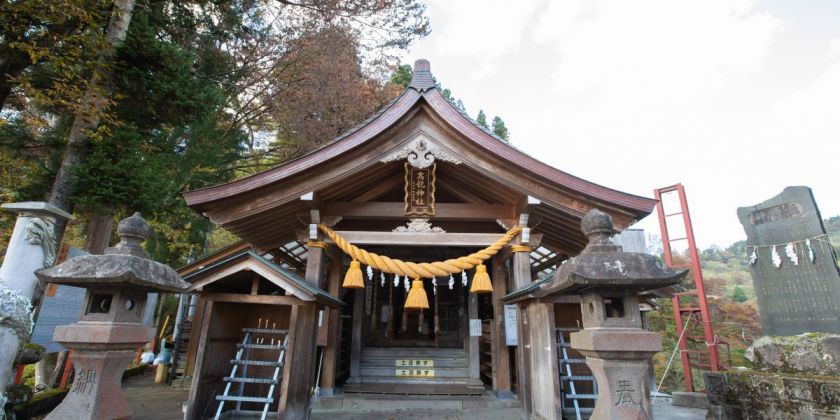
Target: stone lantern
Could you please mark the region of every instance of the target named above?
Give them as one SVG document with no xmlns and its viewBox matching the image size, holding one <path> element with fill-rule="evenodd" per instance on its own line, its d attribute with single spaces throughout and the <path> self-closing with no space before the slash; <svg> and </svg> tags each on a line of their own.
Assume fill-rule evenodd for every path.
<svg viewBox="0 0 840 420">
<path fill-rule="evenodd" d="M 669 269 L 656 257 L 641 253 L 624 253 L 620 246 L 613 244 L 610 238 L 614 233 L 612 220 L 609 215 L 595 209 L 589 212 L 581 221 L 581 229 L 589 240 L 587 247 L 576 257 L 563 264 L 559 269 L 550 288 L 555 293 L 580 295 L 583 330 L 571 334 L 571 347 L 586 356 L 586 362 L 598 382 L 598 398 L 591 419 L 649 419 L 653 417 L 650 400 L 649 365 L 651 357 L 662 348 L 659 333 L 643 331 L 637 293 L 677 284 L 688 271 Z"/>
<path fill-rule="evenodd" d="M 38 271 L 36 275 L 45 282 L 87 288 L 80 321 L 74 324 L 56 327 L 53 339 L 73 351 L 75 378 L 72 388 L 62 403 L 46 419 L 126 419 L 132 416 L 121 388 L 122 374 L 138 348 L 152 339 L 155 330 L 142 323 L 147 293 L 157 291 L 182 292 L 189 287 L 172 268 L 149 259 L 149 255 L 139 245 L 152 234 L 149 225 L 138 213 L 119 222 L 117 231 L 121 241 L 114 247 L 106 248 L 104 255 L 88 255 L 76 257 L 54 267 Z"/>
</svg>

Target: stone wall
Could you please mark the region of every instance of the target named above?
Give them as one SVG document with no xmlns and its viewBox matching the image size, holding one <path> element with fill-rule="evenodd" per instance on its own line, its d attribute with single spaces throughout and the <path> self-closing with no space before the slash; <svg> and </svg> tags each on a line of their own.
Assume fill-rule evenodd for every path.
<svg viewBox="0 0 840 420">
<path fill-rule="evenodd" d="M 799 336 L 781 337 L 762 337 L 750 347 L 748 354 L 757 369 L 705 374 L 706 390 L 710 405 L 706 419 L 736 420 L 769 419 L 789 420 L 797 419 L 840 419 L 840 367 L 837 362 L 840 355 L 840 336 L 827 334 L 804 334 Z"/>
</svg>

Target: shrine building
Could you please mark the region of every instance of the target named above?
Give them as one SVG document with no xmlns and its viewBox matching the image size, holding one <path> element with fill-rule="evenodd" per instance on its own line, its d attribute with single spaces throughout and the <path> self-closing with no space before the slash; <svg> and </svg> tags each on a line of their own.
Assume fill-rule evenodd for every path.
<svg viewBox="0 0 840 420">
<path fill-rule="evenodd" d="M 321 396 L 340 394 L 487 396 L 518 401 L 528 417 L 558 419 L 571 410 L 592 407 L 592 401 L 571 401 L 566 377 L 585 376 L 586 365 L 569 363 L 568 333 L 580 328 L 579 297 L 566 295 L 517 300 L 547 279 L 561 262 L 580 253 L 587 241 L 580 229 L 581 218 L 594 207 L 610 215 L 620 231 L 649 214 L 657 203 L 652 199 L 628 194 L 589 182 L 542 163 L 482 127 L 446 99 L 436 86 L 427 60 L 417 60 L 410 84 L 397 98 L 361 124 L 314 151 L 258 174 L 225 184 L 183 193 L 188 205 L 243 240 L 183 268 L 180 272 L 198 298 L 183 371 L 190 381 L 189 419 L 248 411 L 275 413 L 281 418 L 306 418 L 316 385 Z M 593 394 L 592 381 L 579 385 L 572 394 Z M 545 153 L 561 153 L 561 149 L 546 146 Z"/>
</svg>

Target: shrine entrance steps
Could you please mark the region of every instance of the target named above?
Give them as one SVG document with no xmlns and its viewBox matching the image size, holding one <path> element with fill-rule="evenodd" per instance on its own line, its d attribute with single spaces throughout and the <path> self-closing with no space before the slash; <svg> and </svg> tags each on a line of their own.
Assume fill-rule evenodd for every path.
<svg viewBox="0 0 840 420">
<path fill-rule="evenodd" d="M 469 374 L 469 363 L 466 351 L 461 349 L 406 348 L 364 348 L 362 352 L 360 363 L 360 377 L 358 382 L 350 380 L 343 388 L 343 393 L 413 395 L 483 395 L 484 386 L 479 379 L 470 379 Z"/>
<path fill-rule="evenodd" d="M 477 420 L 481 419 L 496 420 L 519 420 L 522 416 L 521 403 L 517 400 L 499 400 L 488 391 L 479 396 L 470 396 L 452 397 L 433 395 L 428 396 L 410 395 L 341 394 L 334 396 L 317 398 L 313 403 L 310 413 L 310 420 L 326 420 L 383 419 L 444 419 Z"/>
</svg>

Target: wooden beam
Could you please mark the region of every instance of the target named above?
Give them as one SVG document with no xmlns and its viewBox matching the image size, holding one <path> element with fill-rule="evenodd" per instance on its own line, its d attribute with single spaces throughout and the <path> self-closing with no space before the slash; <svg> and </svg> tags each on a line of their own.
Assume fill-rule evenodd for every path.
<svg viewBox="0 0 840 420">
<path fill-rule="evenodd" d="M 357 245 L 387 245 L 410 246 L 454 246 L 477 247 L 485 247 L 494 243 L 501 237 L 502 233 L 423 233 L 401 232 L 355 231 L 337 231 L 337 233 L 351 243 Z M 328 238 L 327 242 L 332 243 Z"/>
<path fill-rule="evenodd" d="M 541 263 L 531 268 L 532 274 L 538 273 L 549 267 L 558 263 L 562 260 L 566 258 L 566 256 L 558 253 L 554 256 Z"/>
<path fill-rule="evenodd" d="M 250 294 L 253 295 L 258 295 L 259 283 L 259 279 L 260 277 L 255 272 L 252 279 L 251 288 L 251 290 Z"/>
<path fill-rule="evenodd" d="M 364 203 L 335 201 L 324 203 L 322 216 L 340 216 L 346 218 L 400 219 L 405 219 L 405 205 L 401 202 L 368 202 Z M 447 203 L 436 203 L 434 220 L 487 220 L 506 219 L 514 217 L 514 206 L 495 204 Z"/>
<path fill-rule="evenodd" d="M 459 188 L 454 185 L 450 181 L 447 177 L 437 176 L 436 181 L 441 188 L 458 197 L 468 203 L 486 203 L 488 201 L 468 191 L 463 188 Z"/>
<path fill-rule="evenodd" d="M 231 293 L 209 293 L 202 296 L 209 301 L 237 303 L 265 304 L 272 305 L 299 305 L 307 302 L 291 296 L 265 295 L 251 295 Z"/>
<path fill-rule="evenodd" d="M 275 258 L 276 263 L 284 262 L 288 264 L 293 269 L 297 271 L 301 271 L 305 268 L 304 264 L 299 261 L 286 253 L 286 252 L 278 248 L 275 248 L 268 252 Z"/>
<path fill-rule="evenodd" d="M 368 202 L 379 197 L 390 190 L 398 186 L 404 182 L 403 176 L 392 176 L 386 178 L 379 183 L 378 184 L 352 199 L 351 202 L 359 203 L 362 202 Z"/>
</svg>

